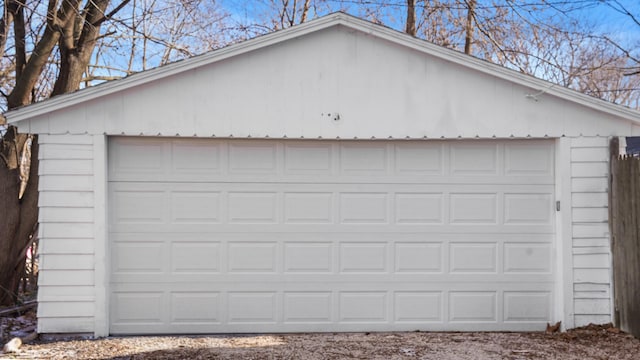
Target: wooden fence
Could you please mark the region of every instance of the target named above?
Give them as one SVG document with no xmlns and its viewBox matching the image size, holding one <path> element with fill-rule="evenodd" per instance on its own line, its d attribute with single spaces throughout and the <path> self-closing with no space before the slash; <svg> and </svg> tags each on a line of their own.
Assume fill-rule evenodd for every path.
<svg viewBox="0 0 640 360">
<path fill-rule="evenodd" d="M 615 323 L 623 330 L 640 338 L 640 158 L 631 156 L 618 156 L 617 137 L 611 142 L 610 183 L 610 194 L 609 207 L 614 275 Z"/>
</svg>

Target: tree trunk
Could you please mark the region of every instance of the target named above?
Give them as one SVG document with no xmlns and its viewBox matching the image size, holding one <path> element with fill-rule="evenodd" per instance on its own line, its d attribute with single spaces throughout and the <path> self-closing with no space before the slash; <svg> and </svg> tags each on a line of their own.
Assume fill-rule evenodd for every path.
<svg viewBox="0 0 640 360">
<path fill-rule="evenodd" d="M 28 184 L 22 199 L 19 199 L 20 182 L 19 177 L 19 168 L 10 169 L 6 160 L 13 162 L 12 158 L 22 152 L 22 148 L 28 136 L 24 134 L 17 134 L 15 128 L 10 128 L 4 138 L 0 142 L 0 151 L 4 154 L 0 158 L 0 202 L 2 206 L 0 220 L 0 306 L 7 305 L 13 305 L 17 299 L 17 294 L 25 259 L 25 251 L 32 240 L 31 236 L 36 226 L 38 217 L 38 152 L 37 137 L 34 137 L 31 149 L 31 159 L 30 176 Z"/>
<path fill-rule="evenodd" d="M 78 52 L 73 49 L 64 51 L 61 47 L 61 59 L 59 76 L 56 81 L 51 95 L 53 96 L 72 92 L 78 89 L 83 77 L 85 71 L 89 60 L 83 61 L 84 58 L 92 56 L 90 52 L 87 57 L 86 52 Z"/>
<path fill-rule="evenodd" d="M 72 92 L 78 90 L 94 50 L 100 31 L 100 26 L 104 18 L 105 12 L 110 0 L 95 0 L 93 1 L 88 1 L 84 9 L 83 16 L 77 16 L 66 25 L 59 45 L 61 58 L 60 71 L 54 86 L 52 96 Z"/>
<path fill-rule="evenodd" d="M 475 12 L 476 0 L 469 0 L 467 3 L 468 8 L 467 10 L 466 29 L 464 53 L 470 55 L 472 50 L 472 46 L 474 29 L 473 22 L 474 24 Z"/>
<path fill-rule="evenodd" d="M 22 75 L 22 71 L 27 62 L 26 51 L 26 29 L 24 12 L 24 8 L 21 4 L 17 6 L 14 17 L 14 34 L 15 56 L 15 69 L 16 79 L 19 79 Z"/>
<path fill-rule="evenodd" d="M 416 21 L 415 4 L 415 0 L 407 0 L 407 8 L 406 25 L 405 32 L 410 35 L 415 36 L 416 34 Z"/>
</svg>

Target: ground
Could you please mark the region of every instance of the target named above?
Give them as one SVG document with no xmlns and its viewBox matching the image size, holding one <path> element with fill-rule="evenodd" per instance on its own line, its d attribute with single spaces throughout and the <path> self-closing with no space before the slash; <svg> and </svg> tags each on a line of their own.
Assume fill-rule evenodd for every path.
<svg viewBox="0 0 640 360">
<path fill-rule="evenodd" d="M 0 354 L 0 359 L 102 359 L 106 360 L 161 359 L 373 359 L 471 359 L 475 360 L 492 359 L 560 359 L 564 360 L 603 359 L 640 359 L 640 340 L 609 325 L 591 325 L 562 333 L 511 333 L 489 332 L 450 333 L 430 332 L 375 333 L 348 333 L 190 336 L 113 337 L 94 340 L 60 339 L 53 341 L 38 340 L 32 343 L 23 345 L 17 354 Z M 6 330 L 31 326 L 32 315 L 28 314 L 11 319 L 0 319 L 0 325 Z"/>
</svg>

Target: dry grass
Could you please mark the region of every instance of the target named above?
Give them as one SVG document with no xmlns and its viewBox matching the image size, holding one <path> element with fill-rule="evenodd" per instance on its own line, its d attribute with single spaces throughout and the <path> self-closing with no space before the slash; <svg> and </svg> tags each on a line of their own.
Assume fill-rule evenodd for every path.
<svg viewBox="0 0 640 360">
<path fill-rule="evenodd" d="M 439 333 L 435 332 L 387 333 L 294 334 L 231 336 L 183 336 L 115 337 L 93 340 L 74 340 L 45 342 L 23 345 L 19 353 L 0 355 L 1 359 L 200 359 L 440 359 L 513 359 L 561 359 L 565 360 L 600 359 L 640 359 L 640 341 L 609 326 L 591 326 L 562 333 Z"/>
</svg>

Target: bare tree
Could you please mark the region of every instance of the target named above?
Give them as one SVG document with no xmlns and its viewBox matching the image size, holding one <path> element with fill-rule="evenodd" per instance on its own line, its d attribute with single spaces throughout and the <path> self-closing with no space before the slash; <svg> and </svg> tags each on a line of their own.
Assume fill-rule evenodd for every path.
<svg viewBox="0 0 640 360">
<path fill-rule="evenodd" d="M 51 93 L 56 95 L 77 89 L 99 36 L 101 24 L 126 4 L 129 0 L 125 0 L 109 14 L 105 13 L 110 0 L 88 0 L 82 9 L 80 0 L 49 1 L 46 8 L 46 15 L 40 18 L 43 22 L 43 26 L 33 25 L 29 20 L 42 9 L 38 1 L 28 17 L 25 8 L 26 4 L 15 0 L 4 3 L 4 10 L 0 27 L 2 55 L 6 54 L 7 45 L 11 45 L 13 52 L 12 70 L 13 72 L 12 87 L 9 93 L 5 94 L 8 108 L 11 109 L 28 104 L 35 98 L 37 85 L 57 46 L 58 51 L 56 55 L 59 67 Z M 0 207 L 3 211 L 0 220 L 0 292 L 0 305 L 10 304 L 16 300 L 16 292 L 19 282 L 20 271 L 24 266 L 24 254 L 33 234 L 37 221 L 37 144 L 32 137 L 17 133 L 16 129 L 11 128 L 3 138 L 1 151 L 3 162 L 0 166 Z M 31 154 L 27 162 L 32 162 L 30 182 L 23 195 L 20 189 L 20 180 L 23 175 L 15 163 L 24 161 L 23 157 Z M 8 37 L 10 27 L 13 28 L 14 39 L 10 44 Z M 34 42 L 32 30 L 42 30 Z M 29 152 L 23 151 L 25 144 L 29 144 Z"/>
<path fill-rule="evenodd" d="M 61 0 L 36 1 L 27 4 L 17 0 L 5 0 L 0 21 L 0 89 L 8 109 L 13 109 L 47 97 L 70 92 L 98 81 L 111 79 L 145 68 L 148 60 L 153 57 L 155 66 L 212 49 L 223 44 L 213 39 L 222 39 L 218 33 L 211 33 L 211 24 L 218 24 L 221 17 L 212 3 L 202 0 L 166 0 L 160 5 L 155 1 L 138 0 L 146 5 L 142 11 L 142 19 L 115 18 L 125 7 L 132 8 L 128 0 L 121 0 L 114 4 L 107 0 Z M 0 267 L 0 304 L 5 305 L 15 301 L 26 248 L 32 239 L 32 233 L 37 223 L 37 139 L 26 134 L 19 134 L 11 127 L 2 140 L 0 150 Z M 28 140 L 31 144 L 32 175 L 23 196 L 19 198 L 20 170 L 14 164 L 21 159 L 23 146 Z M 130 52 L 129 63 L 122 67 L 119 62 L 102 61 L 113 59 L 109 45 L 121 46 Z M 109 24 L 106 32 L 101 30 L 105 23 Z M 144 46 L 136 47 L 141 38 Z M 150 50 L 149 42 L 157 46 Z"/>
</svg>

